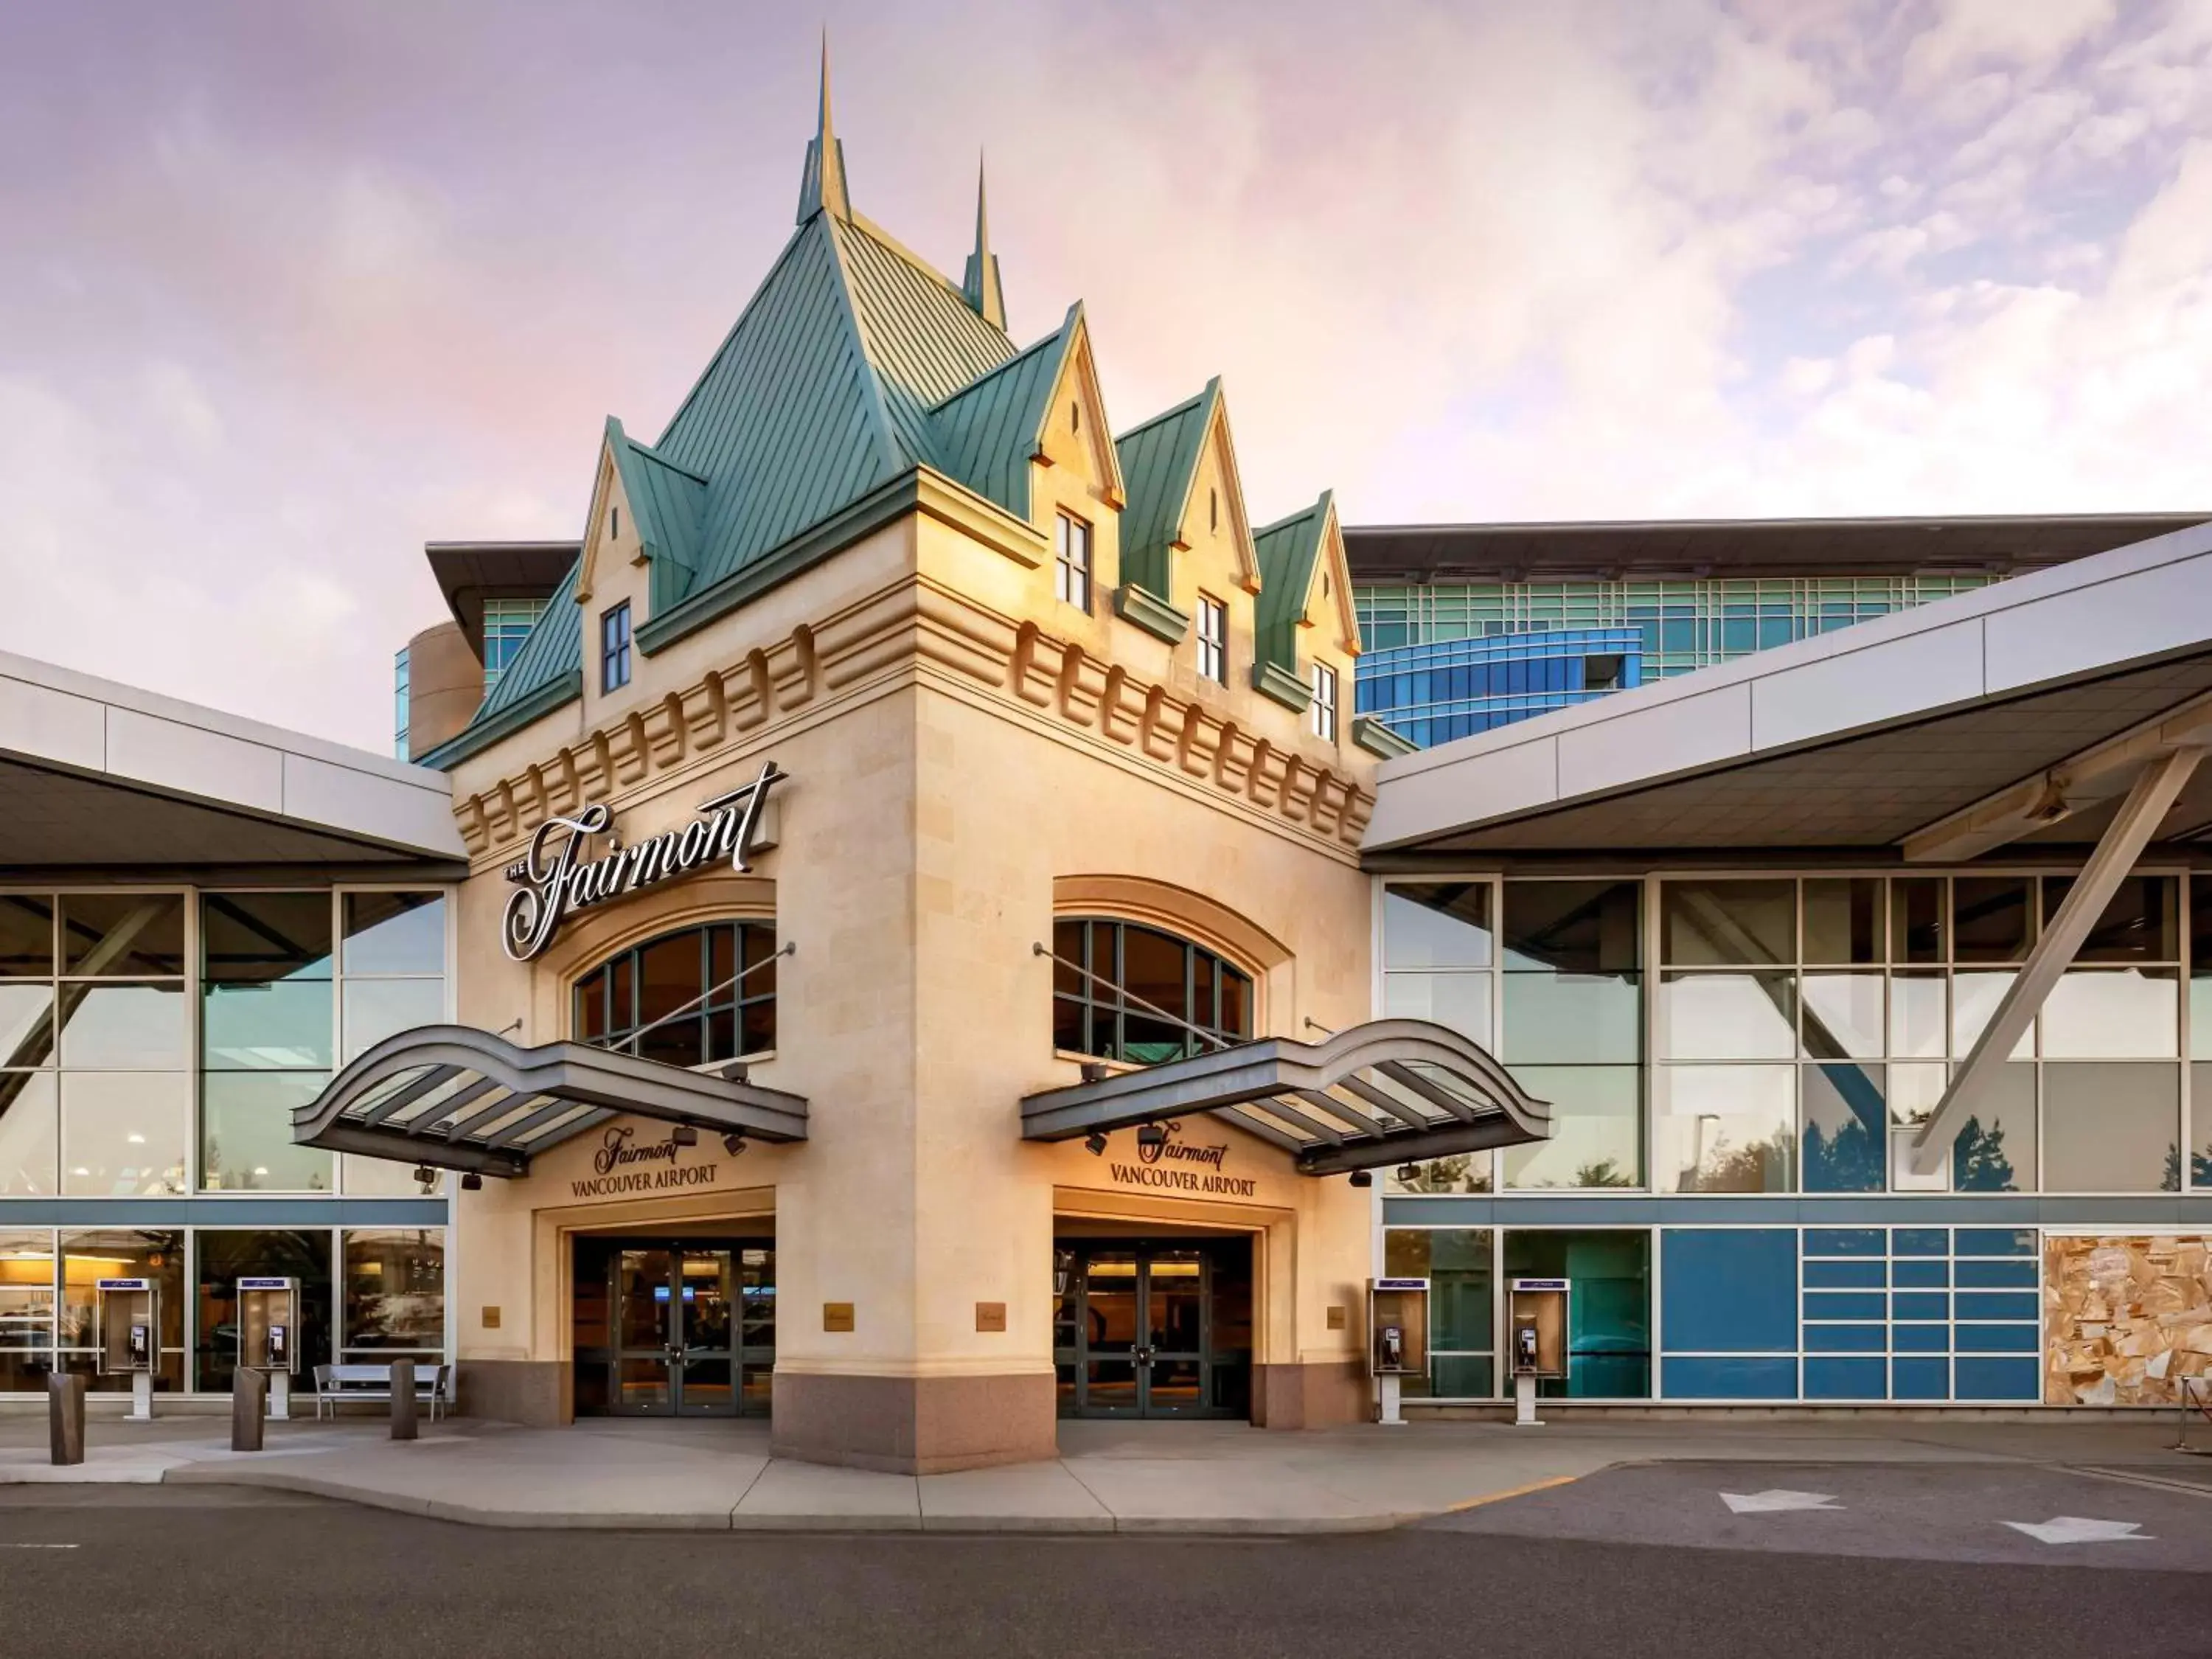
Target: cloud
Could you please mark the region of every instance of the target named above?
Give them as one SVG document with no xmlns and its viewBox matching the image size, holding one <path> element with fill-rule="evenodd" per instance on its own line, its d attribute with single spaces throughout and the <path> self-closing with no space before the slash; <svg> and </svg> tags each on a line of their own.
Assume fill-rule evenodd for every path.
<svg viewBox="0 0 2212 1659">
<path fill-rule="evenodd" d="M 1997 59 L 2034 73 L 2048 70 L 2071 50 L 2107 28 L 2118 14 L 2118 0 L 1942 0 L 1936 24 L 1914 40 L 1904 59 L 1906 83 L 1923 87 L 1960 70 Z"/>
</svg>

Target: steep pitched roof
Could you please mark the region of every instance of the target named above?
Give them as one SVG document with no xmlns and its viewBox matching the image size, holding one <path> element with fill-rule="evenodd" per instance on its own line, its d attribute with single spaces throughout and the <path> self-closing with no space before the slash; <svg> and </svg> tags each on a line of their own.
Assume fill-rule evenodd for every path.
<svg viewBox="0 0 2212 1659">
<path fill-rule="evenodd" d="M 1333 532 L 1340 538 L 1332 491 L 1324 491 L 1313 504 L 1255 532 L 1254 540 L 1263 577 L 1255 614 L 1257 653 L 1263 660 L 1294 674 L 1297 667 L 1297 630 L 1308 609 L 1317 563 L 1326 552 Z M 1350 617 L 1348 595 L 1334 596 Z"/>
<path fill-rule="evenodd" d="M 1128 497 L 1120 520 L 1121 562 L 1124 578 L 1162 599 L 1170 597 L 1171 579 L 1170 550 L 1178 536 L 1187 510 L 1205 438 L 1222 392 L 1218 376 L 1199 394 L 1116 438 L 1116 448 Z"/>
<path fill-rule="evenodd" d="M 1079 302 L 1070 310 L 1062 326 L 946 399 L 932 412 L 942 471 L 1024 520 L 1030 513 L 1030 463 L 1041 444 L 1051 397 L 1079 332 L 1083 309 Z"/>
<path fill-rule="evenodd" d="M 699 528 L 708 489 L 707 481 L 665 460 L 655 451 L 629 438 L 618 419 L 610 416 L 605 429 L 608 448 L 630 505 L 637 537 L 653 567 L 653 597 L 656 611 L 687 592 L 697 568 Z"/>
</svg>

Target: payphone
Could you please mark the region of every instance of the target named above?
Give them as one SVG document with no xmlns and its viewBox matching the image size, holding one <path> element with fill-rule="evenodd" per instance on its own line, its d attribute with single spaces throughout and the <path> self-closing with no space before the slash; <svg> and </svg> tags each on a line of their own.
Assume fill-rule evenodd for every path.
<svg viewBox="0 0 2212 1659">
<path fill-rule="evenodd" d="M 95 1281 L 94 1339 L 101 1373 L 130 1376 L 132 1396 L 130 1420 L 151 1420 L 154 1376 L 159 1363 L 160 1343 L 157 1287 L 148 1279 L 102 1278 Z"/>
<path fill-rule="evenodd" d="M 1514 1379 L 1516 1426 L 1541 1425 L 1535 1415 L 1536 1385 L 1540 1379 L 1566 1377 L 1570 1281 L 1563 1278 L 1516 1278 L 1510 1282 L 1508 1358 Z"/>
<path fill-rule="evenodd" d="M 1402 1425 L 1401 1408 L 1402 1378 L 1408 1375 L 1425 1376 L 1428 1368 L 1428 1312 L 1429 1281 L 1425 1278 L 1384 1278 L 1370 1280 L 1368 1297 L 1369 1361 L 1377 1385 L 1377 1421 L 1386 1425 Z"/>
<path fill-rule="evenodd" d="M 243 1369 L 264 1371 L 269 1377 L 269 1416 L 276 1420 L 288 1419 L 291 1377 L 297 1373 L 299 1360 L 299 1279 L 290 1277 L 242 1277 L 237 1282 L 239 1348 L 238 1364 Z"/>
</svg>

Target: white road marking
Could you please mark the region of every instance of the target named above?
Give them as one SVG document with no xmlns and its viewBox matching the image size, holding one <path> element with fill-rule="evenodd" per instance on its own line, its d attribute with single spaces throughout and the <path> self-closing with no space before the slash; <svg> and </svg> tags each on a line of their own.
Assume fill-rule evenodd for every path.
<svg viewBox="0 0 2212 1659">
<path fill-rule="evenodd" d="M 81 1547 L 75 1543 L 33 1543 L 14 1542 L 0 1546 L 6 1548 L 33 1550 L 73 1550 Z"/>
<path fill-rule="evenodd" d="M 1733 1513 L 1762 1513 L 1799 1510 L 1836 1510 L 1843 1508 L 1832 1495 L 1781 1489 L 1771 1489 L 1751 1494 L 1722 1492 L 1718 1494 Z"/>
<path fill-rule="evenodd" d="M 2007 1522 L 2002 1524 L 2047 1544 L 2075 1543 L 2091 1541 L 2155 1541 L 2152 1536 L 2140 1533 L 2139 1523 L 2070 1516 L 2056 1516 L 2042 1523 Z"/>
</svg>

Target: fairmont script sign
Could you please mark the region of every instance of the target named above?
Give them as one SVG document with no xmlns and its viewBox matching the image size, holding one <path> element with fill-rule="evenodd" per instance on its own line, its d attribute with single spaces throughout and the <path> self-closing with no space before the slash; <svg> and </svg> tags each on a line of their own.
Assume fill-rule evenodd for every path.
<svg viewBox="0 0 2212 1659">
<path fill-rule="evenodd" d="M 510 896 L 502 919 L 502 945 L 511 959 L 527 962 L 545 951 L 567 915 L 610 902 L 726 859 L 735 872 L 749 871 L 748 856 L 759 849 L 763 815 L 772 786 L 787 776 L 769 760 L 753 781 L 699 805 L 691 823 L 625 847 L 610 831 L 613 815 L 605 803 L 593 804 L 574 816 L 550 817 L 535 831 L 525 858 L 507 869 L 505 876 L 520 890 Z M 590 836 L 607 836 L 608 851 L 594 860 L 581 857 Z"/>
</svg>

